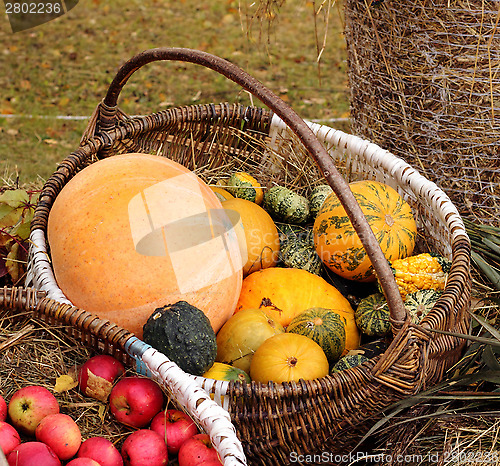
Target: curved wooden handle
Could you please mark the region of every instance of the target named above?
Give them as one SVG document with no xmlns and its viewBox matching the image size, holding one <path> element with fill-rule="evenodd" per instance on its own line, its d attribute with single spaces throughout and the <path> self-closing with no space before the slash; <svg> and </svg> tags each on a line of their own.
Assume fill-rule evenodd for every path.
<svg viewBox="0 0 500 466">
<path fill-rule="evenodd" d="M 308 150 L 318 165 L 321 172 L 342 203 L 371 261 L 379 279 L 388 303 L 392 319 L 396 322 L 403 322 L 407 315 L 399 291 L 388 262 L 383 253 L 377 240 L 347 183 L 338 171 L 331 157 L 309 127 L 291 107 L 260 82 L 232 63 L 219 57 L 201 51 L 182 48 L 155 48 L 143 52 L 133 57 L 122 66 L 113 80 L 103 101 L 105 112 L 101 114 L 99 124 L 102 131 L 113 128 L 116 123 L 117 100 L 123 87 L 133 73 L 145 65 L 155 61 L 173 60 L 193 63 L 213 70 L 233 81 L 252 94 L 281 118 L 297 136 Z"/>
</svg>

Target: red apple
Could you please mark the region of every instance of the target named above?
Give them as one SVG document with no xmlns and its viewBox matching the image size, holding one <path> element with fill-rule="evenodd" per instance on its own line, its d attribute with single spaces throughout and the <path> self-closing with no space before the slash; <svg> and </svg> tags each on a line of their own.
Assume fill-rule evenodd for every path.
<svg viewBox="0 0 500 466">
<path fill-rule="evenodd" d="M 6 421 L 7 417 L 7 404 L 4 398 L 0 394 L 0 421 Z"/>
<path fill-rule="evenodd" d="M 183 443 L 180 448 L 178 455 L 178 462 L 179 466 L 203 466 L 207 464 L 222 464 L 217 451 L 213 446 L 211 442 L 208 434 L 201 433 L 195 435 Z"/>
<path fill-rule="evenodd" d="M 21 443 L 20 435 L 17 431 L 13 426 L 6 422 L 0 421 L 0 447 L 4 454 L 4 455 L 8 455 L 11 451 Z"/>
<path fill-rule="evenodd" d="M 137 428 L 142 428 L 147 426 L 155 415 L 162 410 L 164 398 L 163 392 L 158 384 L 149 378 L 137 376 L 131 376 L 120 379 L 114 386 L 109 396 L 110 410 L 116 420 L 126 425 Z"/>
<path fill-rule="evenodd" d="M 32 441 L 19 444 L 7 457 L 7 459 L 9 466 L 61 466 L 61 463 L 59 459 L 49 446 L 41 442 Z"/>
<path fill-rule="evenodd" d="M 81 432 L 77 424 L 69 415 L 61 413 L 56 413 L 44 417 L 38 425 L 35 431 L 35 436 L 37 440 L 50 446 L 60 460 L 67 460 L 75 456 L 81 444 Z"/>
<path fill-rule="evenodd" d="M 90 458 L 98 462 L 102 466 L 123 466 L 123 460 L 119 451 L 111 441 L 103 437 L 92 437 L 83 441 L 77 454 L 78 457 L 86 458 Z"/>
<path fill-rule="evenodd" d="M 140 429 L 135 431 L 126 438 L 122 446 L 121 452 L 125 466 L 163 466 L 168 464 L 168 450 L 163 438 L 155 432 L 149 429 Z"/>
<path fill-rule="evenodd" d="M 90 458 L 86 457 L 78 457 L 66 463 L 66 466 L 102 466 L 101 464 L 96 461 Z"/>
<path fill-rule="evenodd" d="M 117 378 L 124 374 L 125 369 L 122 363 L 110 355 L 97 355 L 87 360 L 79 370 L 78 377 L 79 388 L 83 394 L 101 401 L 106 401 L 113 386 Z"/>
<path fill-rule="evenodd" d="M 12 424 L 19 432 L 33 436 L 38 423 L 47 415 L 52 414 L 59 413 L 60 408 L 57 399 L 47 388 L 37 385 L 26 386 L 17 390 L 12 396 L 8 405 L 8 414 Z"/>
<path fill-rule="evenodd" d="M 168 409 L 157 414 L 151 422 L 150 428 L 164 438 L 167 445 L 168 452 L 171 454 L 177 454 L 182 443 L 198 433 L 198 428 L 192 419 L 185 412 L 174 409 Z"/>
</svg>

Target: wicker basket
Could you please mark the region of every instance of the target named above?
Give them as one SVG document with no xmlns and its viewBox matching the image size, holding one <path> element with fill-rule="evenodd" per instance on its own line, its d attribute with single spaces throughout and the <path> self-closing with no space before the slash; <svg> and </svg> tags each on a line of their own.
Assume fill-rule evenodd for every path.
<svg viewBox="0 0 500 466">
<path fill-rule="evenodd" d="M 348 452 L 388 405 L 440 381 L 447 369 L 459 359 L 465 343 L 464 339 L 432 331 L 467 333 L 471 285 L 470 270 L 470 243 L 458 212 L 447 196 L 433 183 L 424 178 L 408 164 L 372 143 L 325 126 L 304 123 L 288 106 L 262 85 L 229 62 L 201 52 L 183 49 L 160 48 L 147 51 L 134 57 L 119 70 L 103 102 L 98 106 L 79 148 L 65 159 L 44 186 L 32 225 L 29 273 L 32 287 L 5 290 L 0 295 L 0 305 L 30 309 L 49 320 L 67 323 L 82 342 L 136 364 L 138 370 L 145 369 L 163 385 L 211 435 L 226 464 L 290 464 L 305 455 L 321 454 L 336 464 L 343 462 L 335 455 Z M 385 353 L 353 369 L 319 379 L 294 383 L 268 384 L 215 381 L 183 373 L 177 366 L 126 331 L 111 323 L 72 306 L 57 286 L 52 271 L 46 241 L 47 220 L 53 201 L 70 178 L 81 169 L 101 158 L 124 152 L 155 153 L 169 157 L 196 171 L 210 182 L 217 173 L 231 168 L 252 171 L 263 185 L 284 184 L 306 194 L 313 184 L 327 180 L 345 205 L 380 278 L 390 306 L 394 338 Z M 417 219 L 422 246 L 453 259 L 445 292 L 420 325 L 411 324 L 406 318 L 399 293 L 387 263 L 346 183 L 355 179 L 375 179 L 393 186 L 410 204 Z M 182 60 L 211 68 L 239 84 L 261 100 L 270 109 L 224 104 L 211 104 L 174 108 L 146 116 L 129 117 L 117 108 L 117 100 L 122 88 L 132 74 L 146 64 L 158 60 Z M 287 156 L 287 149 L 293 147 L 294 159 Z M 210 401 L 209 392 L 223 408 Z"/>
</svg>

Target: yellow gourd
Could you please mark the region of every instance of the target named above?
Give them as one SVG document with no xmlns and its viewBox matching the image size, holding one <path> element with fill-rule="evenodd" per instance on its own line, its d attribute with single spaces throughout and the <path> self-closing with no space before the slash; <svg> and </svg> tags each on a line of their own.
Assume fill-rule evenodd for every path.
<svg viewBox="0 0 500 466">
<path fill-rule="evenodd" d="M 258 270 L 274 266 L 278 261 L 280 246 L 279 235 L 275 224 L 271 217 L 263 208 L 256 204 L 244 199 L 234 198 L 224 202 L 223 207 L 236 225 L 236 230 L 239 235 L 243 264 L 243 275 L 245 276 Z"/>
<path fill-rule="evenodd" d="M 251 362 L 250 371 L 250 376 L 252 380 L 263 383 L 271 381 L 278 383 L 302 380 L 310 380 L 326 376 L 329 370 L 329 364 L 326 355 L 316 342 L 305 336 L 292 333 L 284 333 L 269 338 L 257 349 Z"/>
<path fill-rule="evenodd" d="M 346 319 L 346 351 L 357 348 L 360 343 L 360 334 L 355 322 L 353 310 L 349 302 L 337 289 L 322 278 L 303 269 L 273 267 L 255 272 L 244 278 L 240 295 L 235 312 L 250 308 L 260 308 L 268 315 L 276 320 L 285 328 L 295 316 L 308 309 L 318 307 L 330 309 Z"/>
</svg>

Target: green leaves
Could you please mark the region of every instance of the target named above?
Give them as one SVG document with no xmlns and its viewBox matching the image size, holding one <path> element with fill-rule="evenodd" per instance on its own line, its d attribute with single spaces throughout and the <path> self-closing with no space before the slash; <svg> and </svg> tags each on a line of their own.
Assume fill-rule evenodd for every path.
<svg viewBox="0 0 500 466">
<path fill-rule="evenodd" d="M 471 257 L 474 263 L 491 283 L 497 290 L 500 290 L 500 270 L 496 268 L 485 260 L 481 255 L 472 250 L 471 253 Z"/>
<path fill-rule="evenodd" d="M 488 279 L 496 290 L 500 290 L 500 228 L 491 225 L 479 224 L 474 223 L 464 218 L 465 229 L 470 238 L 472 247 L 471 256 L 473 262 L 484 276 Z"/>
<path fill-rule="evenodd" d="M 466 335 L 454 332 L 430 329 L 432 332 L 466 339 L 472 342 L 464 355 L 454 366 L 449 369 L 446 377 L 439 383 L 428 389 L 397 401 L 385 409 L 380 418 L 359 442 L 356 448 L 374 433 L 380 434 L 385 430 L 393 429 L 395 426 L 409 422 L 415 422 L 415 417 L 411 415 L 405 415 L 409 409 L 420 404 L 425 403 L 429 405 L 434 404 L 435 409 L 430 411 L 425 417 L 437 419 L 441 416 L 451 413 L 464 412 L 469 413 L 475 409 L 488 406 L 500 400 L 500 331 L 493 326 L 483 316 L 470 312 L 477 335 Z"/>
<path fill-rule="evenodd" d="M 15 285 L 25 273 L 26 265 L 30 228 L 38 195 L 38 191 L 30 191 L 17 188 L 15 189 L 5 189 L 0 195 L 0 278 L 8 276 Z"/>
</svg>

